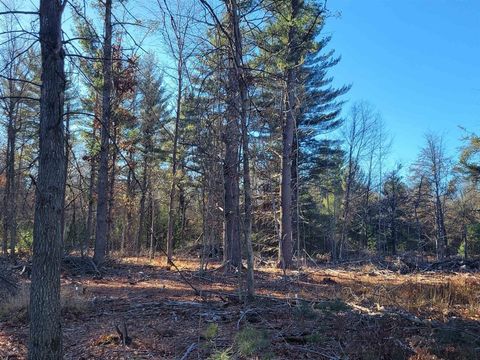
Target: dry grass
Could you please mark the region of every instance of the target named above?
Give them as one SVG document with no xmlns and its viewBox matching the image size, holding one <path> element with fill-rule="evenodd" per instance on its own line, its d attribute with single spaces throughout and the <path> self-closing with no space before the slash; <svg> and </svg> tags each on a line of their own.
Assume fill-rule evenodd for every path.
<svg viewBox="0 0 480 360">
<path fill-rule="evenodd" d="M 173 268 L 165 267 L 165 259 L 128 258 L 111 263 L 101 278 L 84 275 L 75 277 L 75 281 L 87 286 L 87 295 L 80 288 L 76 289 L 68 275 L 62 278 L 62 305 L 64 314 L 66 359 L 92 358 L 105 359 L 134 358 L 179 359 L 193 342 L 198 345 L 190 357 L 204 359 L 328 359 L 335 358 L 392 360 L 475 359 L 480 355 L 480 304 L 480 275 L 438 272 L 409 274 L 401 274 L 367 265 L 349 269 L 320 267 L 289 271 L 287 277 L 271 263 L 256 268 L 257 302 L 246 304 L 238 298 L 239 275 L 220 270 L 198 273 L 198 259 L 176 258 L 175 263 L 182 271 L 184 278 Z M 8 321 L 4 326 L 0 320 L 0 358 L 15 354 L 26 355 L 27 328 L 24 323 L 12 321 L 13 314 L 28 310 L 28 289 L 24 289 L 15 298 L 0 306 L 0 318 L 4 313 Z M 133 343 L 129 346 L 122 346 L 113 326 L 125 319 Z M 207 301 L 196 294 L 185 279 L 201 291 Z M 89 306 L 88 296 L 95 299 L 95 306 Z M 415 315 L 423 322 L 411 320 L 410 315 Z M 212 261 L 212 267 L 221 265 Z"/>
<path fill-rule="evenodd" d="M 28 321 L 30 300 L 30 289 L 28 284 L 24 284 L 15 294 L 7 297 L 0 305 L 0 319 L 15 322 L 24 322 Z M 83 288 L 72 285 L 67 285 L 61 288 L 61 301 L 62 315 L 66 317 L 79 315 L 85 313 L 89 310 L 89 305 L 90 303 L 87 297 L 83 292 Z"/>
</svg>

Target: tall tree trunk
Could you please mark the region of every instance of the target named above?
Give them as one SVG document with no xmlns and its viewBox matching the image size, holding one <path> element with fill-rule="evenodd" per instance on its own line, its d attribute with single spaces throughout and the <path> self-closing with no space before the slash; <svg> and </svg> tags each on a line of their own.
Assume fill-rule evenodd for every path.
<svg viewBox="0 0 480 360">
<path fill-rule="evenodd" d="M 106 254 L 108 254 L 110 248 L 111 250 L 113 245 L 111 239 L 113 223 L 113 215 L 114 201 L 115 187 L 116 167 L 117 153 L 116 148 L 111 149 L 111 168 L 109 176 L 110 176 L 109 180 L 108 191 L 109 191 L 108 198 L 107 224 L 106 245 Z M 112 141 L 115 145 L 117 141 L 117 125 L 113 120 L 113 126 L 114 132 Z"/>
<path fill-rule="evenodd" d="M 96 232 L 94 256 L 94 260 L 98 265 L 102 265 L 105 261 L 107 234 L 108 226 L 107 222 L 108 212 L 108 169 L 109 147 L 109 139 L 111 108 L 112 74 L 112 24 L 111 22 L 112 0 L 105 0 L 105 19 L 104 32 L 105 30 L 103 49 L 103 78 L 102 103 L 102 116 L 101 139 L 100 155 L 97 188 L 97 211 Z"/>
<path fill-rule="evenodd" d="M 296 106 L 297 68 L 299 61 L 299 50 L 298 31 L 296 21 L 300 7 L 300 0 L 291 0 L 291 23 L 288 35 L 288 46 L 286 78 L 286 114 L 282 132 L 281 196 L 281 236 L 279 250 L 279 266 L 283 269 L 291 268 L 293 265 L 293 239 L 292 216 L 292 170 L 293 140 L 296 121 Z"/>
<path fill-rule="evenodd" d="M 66 108 L 67 115 L 66 113 L 65 132 L 65 167 L 64 172 L 65 170 L 65 182 L 64 186 L 66 189 L 66 186 L 68 175 L 69 151 L 70 147 L 70 113 L 69 115 L 70 109 L 68 104 Z M 61 226 L 61 235 L 62 237 L 61 242 L 65 247 L 65 215 L 66 211 L 65 204 L 65 195 L 63 201 L 62 211 Z"/>
<path fill-rule="evenodd" d="M 8 109 L 7 142 L 6 171 L 6 178 L 4 198 L 4 207 L 5 211 L 4 224 L 4 254 L 6 254 L 8 246 L 10 247 L 10 255 L 13 259 L 15 257 L 16 235 L 16 193 L 15 170 L 15 165 L 16 125 L 15 116 L 16 99 L 8 99 L 9 103 Z M 14 97 L 15 91 L 13 80 L 9 80 L 9 93 Z"/>
<path fill-rule="evenodd" d="M 14 168 L 14 136 L 13 120 L 10 115 L 9 117 L 7 129 L 7 141 L 6 164 L 6 176 L 3 206 L 4 204 L 3 235 L 3 252 L 6 256 L 8 252 L 9 242 L 9 238 L 11 238 L 12 212 L 12 189 L 14 180 L 12 178 L 12 171 Z"/>
<path fill-rule="evenodd" d="M 239 206 L 239 149 L 240 131 L 238 114 L 239 105 L 238 98 L 238 75 L 236 69 L 234 44 L 230 44 L 229 64 L 227 92 L 226 123 L 224 131 L 225 152 L 224 165 L 224 215 L 225 219 L 224 228 L 224 263 L 238 269 L 241 265 L 240 215 Z M 231 0 L 225 0 L 228 16 L 232 19 L 232 7 Z M 232 20 L 230 22 L 230 36 L 233 36 Z"/>
<path fill-rule="evenodd" d="M 147 191 L 148 177 L 148 161 L 145 157 L 143 167 L 143 172 L 142 185 L 140 202 L 139 207 L 139 225 L 137 235 L 137 245 L 140 249 L 142 242 L 142 240 L 145 228 L 145 204 Z"/>
<path fill-rule="evenodd" d="M 150 194 L 150 213 L 151 217 L 150 222 L 150 255 L 150 260 L 154 259 L 155 253 L 155 236 L 154 232 L 155 220 L 155 206 L 153 194 Z"/>
<path fill-rule="evenodd" d="M 241 128 L 243 160 L 244 209 L 244 224 L 243 228 L 245 241 L 247 249 L 247 296 L 251 299 L 255 296 L 254 281 L 254 264 L 253 249 L 251 237 L 252 227 L 252 196 L 250 170 L 249 160 L 250 162 L 249 140 L 247 119 L 248 105 L 248 91 L 243 63 L 243 50 L 239 19 L 239 12 L 236 0 L 230 0 L 230 13 L 231 32 L 233 35 L 234 58 L 235 76 L 236 78 L 234 82 L 237 86 L 237 88 L 232 96 L 239 97 L 239 103 L 236 107 L 239 111 Z"/>
<path fill-rule="evenodd" d="M 134 245 L 132 244 L 133 236 L 133 216 L 132 212 L 133 204 L 133 171 L 131 166 L 128 167 L 127 184 L 127 199 L 126 222 L 127 220 L 126 228 L 127 226 L 126 235 L 126 241 L 130 242 L 128 243 L 129 253 L 134 253 L 135 255 L 139 255 L 140 245 L 137 241 L 139 239 L 135 237 Z M 132 152 L 130 152 L 128 163 L 133 164 L 132 156 Z"/>
<path fill-rule="evenodd" d="M 174 207 L 176 187 L 177 157 L 177 150 L 180 118 L 181 114 L 181 106 L 183 82 L 183 58 L 182 49 L 180 49 L 178 57 L 177 70 L 178 83 L 176 103 L 176 112 L 173 143 L 172 164 L 171 172 L 172 176 L 169 197 L 168 225 L 167 236 L 167 264 L 172 264 L 174 241 L 173 237 L 174 229 Z M 182 48 L 183 44 L 179 44 L 180 48 Z"/>
<path fill-rule="evenodd" d="M 300 228 L 300 218 L 299 195 L 299 165 L 298 160 L 299 156 L 298 133 L 295 125 L 292 152 L 292 215 L 292 238 L 295 245 L 296 243 L 296 248 L 298 259 L 300 259 L 301 253 Z"/>
<path fill-rule="evenodd" d="M 92 234 L 93 230 L 93 212 L 95 200 L 94 191 L 95 185 L 96 163 L 96 159 L 93 155 L 90 160 L 90 175 L 88 193 L 88 208 L 87 212 L 86 235 L 86 247 L 87 252 L 91 245 Z"/>
<path fill-rule="evenodd" d="M 28 358 L 32 360 L 45 359 L 62 359 L 62 342 L 60 296 L 60 264 L 62 251 L 61 234 L 61 216 L 65 191 L 65 156 L 63 118 L 63 109 L 65 85 L 64 58 L 62 39 L 61 19 L 64 6 L 59 0 L 40 0 L 40 37 L 42 65 L 42 81 L 40 111 L 40 132 L 38 176 L 36 186 L 36 193 L 33 240 L 32 274 L 30 296 L 30 333 Z"/>
</svg>

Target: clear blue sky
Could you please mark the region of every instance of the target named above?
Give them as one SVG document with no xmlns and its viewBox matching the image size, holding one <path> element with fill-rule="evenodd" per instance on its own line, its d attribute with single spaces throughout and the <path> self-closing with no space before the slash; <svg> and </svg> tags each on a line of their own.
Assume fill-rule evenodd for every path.
<svg viewBox="0 0 480 360">
<path fill-rule="evenodd" d="M 448 151 L 453 155 L 461 144 L 460 139 L 464 133 L 458 126 L 462 126 L 473 132 L 480 133 L 480 0 L 328 0 L 328 9 L 341 12 L 341 17 L 328 19 L 325 31 L 333 36 L 331 45 L 342 57 L 342 62 L 331 72 L 337 84 L 352 83 L 353 87 L 347 97 L 350 103 L 359 100 L 366 100 L 376 107 L 382 115 L 388 132 L 393 136 L 393 144 L 389 160 L 407 165 L 414 161 L 423 143 L 423 134 L 432 130 L 444 136 Z"/>
</svg>

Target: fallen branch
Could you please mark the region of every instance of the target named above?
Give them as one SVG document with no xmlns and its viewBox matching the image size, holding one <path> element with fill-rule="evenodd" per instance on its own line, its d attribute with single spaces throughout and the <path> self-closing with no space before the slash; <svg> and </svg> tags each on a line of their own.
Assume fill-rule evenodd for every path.
<svg viewBox="0 0 480 360">
<path fill-rule="evenodd" d="M 196 348 L 196 343 L 192 343 L 187 349 L 183 355 L 180 359 L 181 360 L 186 360 L 191 352 Z"/>
</svg>

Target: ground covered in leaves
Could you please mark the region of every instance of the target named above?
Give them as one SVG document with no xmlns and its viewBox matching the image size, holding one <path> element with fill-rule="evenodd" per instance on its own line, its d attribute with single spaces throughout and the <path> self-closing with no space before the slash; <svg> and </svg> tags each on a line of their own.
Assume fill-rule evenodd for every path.
<svg viewBox="0 0 480 360">
<path fill-rule="evenodd" d="M 243 277 L 236 273 L 217 270 L 219 263 L 210 263 L 208 271 L 199 272 L 197 259 L 178 259 L 175 264 L 178 268 L 163 266 L 164 259 L 129 258 L 112 262 L 100 273 L 82 273 L 81 266 L 66 266 L 62 279 L 65 359 L 341 359 L 480 359 L 480 276 L 478 272 L 462 272 L 422 269 L 406 272 L 363 262 L 336 266 L 308 266 L 285 274 L 272 264 L 263 262 L 256 270 L 257 299 L 251 303 L 243 300 Z M 0 306 L 0 359 L 25 359 L 28 333 L 28 273 L 17 266 L 23 277 L 15 295 L 6 295 Z"/>
</svg>

